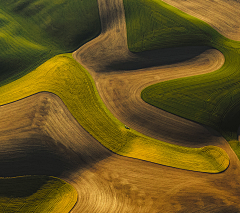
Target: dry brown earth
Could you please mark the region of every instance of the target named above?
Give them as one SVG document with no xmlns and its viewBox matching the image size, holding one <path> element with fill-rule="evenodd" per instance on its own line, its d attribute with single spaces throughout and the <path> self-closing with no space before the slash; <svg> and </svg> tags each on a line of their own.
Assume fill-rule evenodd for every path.
<svg viewBox="0 0 240 213">
<path fill-rule="evenodd" d="M 229 187 L 229 193 L 231 190 L 229 185 L 239 184 L 238 176 L 233 180 L 234 175 L 230 174 L 233 167 L 237 174 L 239 163 L 235 154 L 229 150 L 227 143 L 219 136 L 212 131 L 208 131 L 202 126 L 170 114 L 148 105 L 141 100 L 140 93 L 143 88 L 151 84 L 161 81 L 187 76 L 205 73 L 216 70 L 221 67 L 224 62 L 224 58 L 222 54 L 216 50 L 205 48 L 176 48 L 165 50 L 150 51 L 146 53 L 134 54 L 129 52 L 127 48 L 126 30 L 123 6 L 121 0 L 109 1 L 103 0 L 99 0 L 99 5 L 103 28 L 103 33 L 97 38 L 88 43 L 75 52 L 73 56 L 90 72 L 94 79 L 99 92 L 104 102 L 110 110 L 117 118 L 131 127 L 145 134 L 168 142 L 190 146 L 202 146 L 208 144 L 218 145 L 226 150 L 230 157 L 231 161 L 230 168 L 224 173 L 214 176 L 177 170 L 165 167 L 154 165 L 158 167 L 158 172 L 152 169 L 150 165 L 143 170 L 133 162 L 125 163 L 122 169 L 124 171 L 119 177 L 129 176 L 128 181 L 142 183 L 136 187 L 144 189 L 149 193 L 154 191 L 157 195 L 156 197 L 146 196 L 154 199 L 147 200 L 142 210 L 131 209 L 125 203 L 124 208 L 116 212 L 178 212 L 221 212 L 239 212 L 239 207 L 233 200 L 228 203 L 233 197 L 239 198 L 239 191 L 231 192 L 226 200 L 221 197 L 226 195 L 224 191 L 220 191 L 211 185 L 215 182 L 223 186 Z M 115 202 L 121 200 L 124 195 L 122 191 L 117 195 L 111 191 L 112 185 L 101 179 L 96 175 L 101 167 L 99 163 L 95 168 L 94 173 L 87 171 L 80 179 L 91 188 L 95 186 L 98 193 L 90 194 L 85 203 L 92 199 L 97 200 L 104 189 L 115 197 L 112 201 L 112 205 L 107 205 L 108 196 L 99 202 L 105 205 L 94 206 L 95 211 L 101 209 L 100 212 L 109 211 L 114 211 L 110 208 L 116 206 Z M 106 168 L 111 175 L 112 167 L 106 162 Z M 138 178 L 137 173 L 133 175 L 132 171 L 138 171 L 142 175 Z M 224 176 L 221 184 L 217 178 L 224 174 Z M 115 158 L 110 164 L 116 164 L 119 160 Z M 87 209 L 90 207 L 86 204 L 83 209 Z M 117 171 L 121 170 L 118 162 Z M 150 176 L 145 176 L 147 170 Z M 125 188 L 121 185 L 120 190 Z M 214 7 L 218 7 L 217 2 Z M 184 58 L 179 58 L 180 54 Z M 106 16 L 111 22 L 107 21 Z M 164 191 L 165 186 L 168 190 Z M 155 175 L 159 177 L 154 179 Z M 104 185 L 99 188 L 98 185 Z M 187 181 L 186 185 L 183 180 Z"/>
<path fill-rule="evenodd" d="M 16 102 L 0 107 L 0 139 L 1 143 L 0 156 L 0 176 L 11 176 L 29 174 L 40 174 L 55 175 L 71 183 L 77 190 L 79 194 L 79 199 L 72 212 L 91 212 L 96 213 L 115 212 L 239 212 L 240 207 L 239 202 L 240 191 L 239 186 L 239 161 L 225 140 L 214 132 L 210 132 L 202 126 L 154 108 L 143 102 L 140 98 L 140 92 L 146 86 L 155 82 L 213 71 L 220 67 L 224 61 L 223 55 L 216 50 L 208 48 L 187 48 L 148 52 L 147 54 L 133 54 L 128 51 L 127 46 L 124 12 L 121 0 L 99 0 L 100 13 L 104 32 L 97 38 L 89 42 L 74 53 L 74 57 L 89 70 L 105 103 L 117 118 L 140 132 L 172 143 L 183 144 L 190 146 L 200 146 L 208 144 L 218 145 L 226 151 L 230 158 L 230 166 L 225 172 L 218 174 L 207 174 L 181 170 L 138 160 L 119 156 L 108 151 L 93 138 L 78 124 L 58 97 L 49 93 L 40 93 Z M 170 56 L 162 59 L 162 55 Z M 179 58 L 179 51 L 183 56 Z M 157 57 L 161 58 L 160 63 Z M 144 69 L 140 69 L 143 65 Z"/>
<path fill-rule="evenodd" d="M 0 137 L 1 145 L 0 154 L 1 176 L 32 174 L 42 174 L 58 176 L 73 185 L 77 190 L 79 195 L 77 204 L 71 212 L 90 212 L 94 213 L 119 212 L 218 212 L 236 212 L 240 209 L 239 198 L 239 162 L 236 156 L 227 144 L 220 138 L 216 138 L 229 155 L 231 164 L 225 172 L 218 174 L 207 174 L 182 170 L 116 155 L 112 153 L 102 146 L 80 126 L 69 112 L 61 100 L 54 94 L 43 92 L 4 106 L 0 106 Z"/>
<path fill-rule="evenodd" d="M 96 81 L 98 90 L 105 104 L 116 117 L 128 126 L 144 134 L 166 142 L 193 147 L 200 147 L 206 145 L 215 145 L 215 137 L 211 137 L 211 134 L 203 126 L 171 114 L 150 105 L 146 103 L 142 100 L 140 95 L 142 90 L 146 87 L 155 83 L 176 78 L 209 72 L 215 70 L 221 66 L 224 60 L 223 56 L 216 50 L 209 49 L 200 55 L 189 61 L 169 66 L 154 67 L 150 68 L 135 70 L 130 72 L 108 73 L 101 73 Z"/>
<path fill-rule="evenodd" d="M 100 143 L 91 137 L 78 123 L 73 117 L 61 100 L 54 94 L 43 92 L 13 103 L 5 105 L 0 107 L 0 139 L 1 143 L 0 156 L 0 176 L 13 176 L 29 174 L 48 174 L 58 176 L 66 170 L 73 170 L 77 167 L 91 166 L 91 161 L 95 163 L 111 155 Z"/>
<path fill-rule="evenodd" d="M 233 40 L 240 40 L 240 19 L 237 17 L 240 17 L 240 0 L 163 0 L 164 2 L 173 6 L 179 9 L 184 12 L 189 14 L 202 20 L 209 24 L 219 32 L 226 37 Z"/>
<path fill-rule="evenodd" d="M 188 47 L 157 50 L 134 54 L 129 51 L 127 47 L 125 16 L 122 0 L 99 0 L 100 15 L 103 29 L 103 33 L 95 39 L 89 42 L 80 48 L 73 54 L 74 58 L 88 70 L 93 77 L 101 97 L 108 108 L 119 120 L 134 129 L 144 134 L 167 142 L 195 147 L 215 143 L 209 136 L 209 132 L 203 127 L 197 124 L 173 115 L 151 106 L 143 101 L 140 96 L 141 91 L 146 87 L 157 82 L 214 71 L 221 67 L 224 62 L 224 56 L 217 50 L 206 47 Z"/>
</svg>

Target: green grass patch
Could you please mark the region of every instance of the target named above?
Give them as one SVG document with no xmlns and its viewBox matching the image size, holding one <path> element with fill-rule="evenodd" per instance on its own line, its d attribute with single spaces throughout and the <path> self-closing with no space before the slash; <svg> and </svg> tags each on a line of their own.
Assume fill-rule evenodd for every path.
<svg viewBox="0 0 240 213">
<path fill-rule="evenodd" d="M 236 140 L 232 140 L 234 141 L 229 141 L 229 143 L 231 147 L 236 154 L 239 160 L 240 160 L 240 142 Z"/>
<path fill-rule="evenodd" d="M 200 44 L 211 36 L 200 29 L 197 25 L 199 24 L 197 18 L 196 20 L 189 17 L 183 13 L 179 10 L 172 7 L 159 0 L 123 0 L 124 3 L 126 20 L 127 30 L 128 48 L 133 52 L 138 52 L 155 49 L 162 48 L 182 46 L 193 45 L 197 42 Z"/>
<path fill-rule="evenodd" d="M 83 127 L 86 130 L 103 145 L 114 152 L 122 155 L 141 159 L 169 166 L 190 170 L 214 173 L 220 172 L 226 169 L 229 163 L 229 159 L 225 151 L 217 147 L 191 148 L 183 147 L 165 143 L 143 135 L 131 129 L 126 129 L 124 124 L 119 121 L 111 114 L 102 101 L 98 93 L 93 80 L 88 72 L 78 63 L 74 60 L 70 54 L 55 56 L 25 76 L 7 85 L 0 87 L 0 105 L 6 104 L 26 97 L 38 92 L 45 91 L 54 93 L 61 98 L 72 114 Z"/>
<path fill-rule="evenodd" d="M 0 0 L 0 85 L 8 83 L 32 70 L 55 55 L 61 53 L 72 52 L 88 41 L 100 34 L 101 28 L 97 0 L 54 0 L 50 1 L 46 0 L 10 0 L 8 1 Z"/>
<path fill-rule="evenodd" d="M 184 13 L 177 9 L 159 0 L 124 0 L 128 34 L 128 43 L 130 51 L 141 51 L 159 48 L 193 45 L 207 45 L 218 49 L 225 55 L 225 64 L 217 71 L 207 74 L 163 82 L 145 88 L 142 92 L 142 99 L 152 105 L 172 113 L 196 122 L 207 125 L 219 131 L 228 140 L 235 140 L 237 136 L 237 129 L 240 124 L 240 67 L 240 42 L 234 41 L 226 38 L 220 34 L 210 26 L 204 22 Z"/>
<path fill-rule="evenodd" d="M 72 209 L 77 201 L 77 192 L 74 187 L 59 178 L 46 176 L 18 176 L 20 177 L 6 178 L 0 178 L 0 212 L 21 212 L 25 213 L 30 212 L 37 212 L 41 213 L 43 212 L 50 213 L 50 212 L 57 213 L 55 212 L 68 213 Z"/>
</svg>

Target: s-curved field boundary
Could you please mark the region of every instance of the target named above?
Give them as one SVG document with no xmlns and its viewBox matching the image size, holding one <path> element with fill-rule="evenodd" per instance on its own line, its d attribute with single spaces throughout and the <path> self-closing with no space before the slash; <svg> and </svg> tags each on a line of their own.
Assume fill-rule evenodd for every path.
<svg viewBox="0 0 240 213">
<path fill-rule="evenodd" d="M 172 113 L 194 121 L 211 127 L 220 132 L 228 141 L 237 139 L 237 129 L 239 125 L 239 88 L 238 86 L 239 82 L 240 46 L 240 42 L 231 40 L 224 37 L 208 25 L 175 9 L 160 1 L 153 1 L 151 7 L 155 5 L 158 11 L 166 10 L 166 17 L 171 15 L 173 13 L 178 16 L 179 24 L 180 22 L 184 27 L 187 22 L 192 25 L 187 33 L 198 32 L 196 37 L 193 41 L 198 42 L 202 44 L 209 45 L 218 49 L 225 55 L 225 63 L 219 70 L 208 74 L 178 79 L 150 86 L 142 91 L 142 98 L 150 104 L 158 107 Z M 161 34 L 155 35 L 154 39 L 161 39 Z M 142 48 L 143 46 L 136 42 L 137 48 Z M 144 40 L 146 46 L 150 45 L 148 40 Z M 170 39 L 175 41 L 178 37 L 174 36 Z M 145 8 L 148 11 L 147 7 L 148 3 L 144 1 L 141 1 L 146 3 Z M 133 29 L 129 28 L 130 31 Z"/>
<path fill-rule="evenodd" d="M 66 54 L 57 56 L 46 62 L 35 70 L 20 79 L 0 88 L 1 105 L 9 103 L 39 92 L 44 91 L 52 92 L 60 97 L 81 126 L 103 145 L 112 151 L 125 156 L 137 158 L 178 168 L 204 172 L 217 173 L 226 169 L 229 164 L 229 159 L 225 151 L 218 147 L 207 146 L 200 148 L 189 148 L 166 143 L 143 135 L 132 129 L 125 128 L 123 123 L 116 119 L 109 111 L 104 104 L 99 95 L 91 77 L 85 69 L 72 58 L 70 54 Z"/>
<path fill-rule="evenodd" d="M 203 209 L 202 205 L 204 205 L 204 211 L 219 210 L 233 211 L 239 209 L 238 200 L 238 188 L 239 166 L 231 155 L 231 164 L 229 169 L 225 172 L 216 175 L 196 173 L 189 171 L 185 171 L 133 159 L 114 155 L 104 160 L 97 161 L 95 165 L 88 165 L 85 167 L 79 164 L 79 170 L 71 171 L 71 173 L 65 174 L 65 178 L 78 190 L 80 199 L 72 212 L 123 212 L 127 211 L 136 212 L 158 212 L 164 210 L 167 212 L 176 211 L 176 208 L 183 211 L 194 210 L 198 211 Z M 63 131 L 58 128 L 55 129 L 48 126 L 50 132 L 54 134 L 54 140 L 50 140 L 48 146 L 64 154 L 62 160 L 71 159 L 75 151 L 74 147 L 78 144 L 80 147 L 80 143 L 73 144 L 69 142 L 68 138 Z M 32 129 L 37 130 L 46 124 L 44 118 L 49 116 L 44 111 L 48 112 L 48 101 L 44 98 L 37 111 L 34 116 Z M 91 155 L 85 155 L 94 148 L 91 143 L 89 147 L 84 142 L 80 148 L 82 156 L 77 156 L 86 163 L 91 157 L 103 156 L 97 152 Z M 58 106 L 53 109 L 55 119 L 48 119 L 53 124 L 60 121 L 55 117 L 57 110 L 62 112 L 62 108 Z M 194 196 L 189 197 L 191 193 L 198 194 L 197 200 Z M 63 138 L 65 140 L 64 147 L 59 143 Z M 197 204 L 189 208 L 189 201 Z M 225 149 L 230 155 L 232 151 L 225 146 Z M 75 134 L 79 131 L 73 131 L 70 135 L 74 135 L 78 138 Z M 68 126 L 69 122 L 65 122 L 64 128 Z M 70 158 L 67 158 L 67 154 L 71 153 Z M 87 140 L 80 140 L 83 142 L 89 141 L 89 137 Z M 53 169 L 61 169 L 54 166 Z M 2 107 L 12 106 L 10 104 Z M 87 146 L 89 150 L 84 151 Z M 68 152 L 69 148 L 74 150 Z M 33 115 L 30 112 L 29 118 Z M 24 108 L 28 111 L 28 106 Z M 15 129 L 17 134 L 18 128 Z M 30 100 L 26 97 L 26 101 Z M 24 115 L 23 119 L 27 118 Z M 60 122 L 59 125 L 64 125 Z"/>
<path fill-rule="evenodd" d="M 41 92 L 15 102 L 0 107 L 0 138 L 1 142 L 0 157 L 0 176 L 8 176 L 24 174 L 42 174 L 59 177 L 72 185 L 78 191 L 78 201 L 71 212 L 87 212 L 101 213 L 110 212 L 158 212 L 164 210 L 171 212 L 176 210 L 176 205 L 184 211 L 201 210 L 204 203 L 204 210 L 219 209 L 231 210 L 239 207 L 238 187 L 239 183 L 239 161 L 235 160 L 229 147 L 224 147 L 231 158 L 231 165 L 226 171 L 215 175 L 178 169 L 118 155 L 111 152 L 103 146 L 82 128 L 59 97 L 50 92 Z M 192 193 L 198 196 L 188 196 Z"/>
<path fill-rule="evenodd" d="M 102 82 L 99 80 L 111 75 L 111 67 L 115 65 L 118 70 L 118 66 L 114 63 L 119 62 L 123 64 L 127 64 L 131 63 L 135 61 L 139 61 L 143 59 L 131 53 L 130 53 L 127 47 L 126 30 L 125 19 L 125 15 L 122 1 L 111 1 L 111 3 L 108 1 L 99 1 L 100 16 L 102 24 L 103 30 L 102 34 L 98 37 L 80 48 L 73 54 L 74 58 L 88 70 L 93 77 L 101 96 L 108 108 L 111 103 L 119 99 L 111 100 L 109 103 L 104 96 L 102 90 Z M 111 111 L 118 119 L 121 115 L 116 116 L 118 109 L 111 108 Z M 126 114 L 131 118 L 131 114 L 126 112 L 124 117 L 127 117 Z M 109 22 L 106 21 L 106 17 L 109 17 Z M 140 154 L 140 149 L 136 151 Z M 124 111 L 124 108 L 118 110 Z M 111 23 L 115 23 L 114 25 Z M 126 100 L 122 100 L 123 102 Z M 140 147 L 140 143 L 138 147 Z M 135 148 L 137 149 L 137 145 Z"/>
</svg>

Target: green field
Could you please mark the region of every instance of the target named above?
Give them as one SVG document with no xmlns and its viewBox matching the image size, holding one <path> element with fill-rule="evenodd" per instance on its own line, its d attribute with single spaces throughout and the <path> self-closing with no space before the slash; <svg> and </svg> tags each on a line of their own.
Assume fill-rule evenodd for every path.
<svg viewBox="0 0 240 213">
<path fill-rule="evenodd" d="M 143 135 L 132 129 L 126 129 L 124 124 L 115 118 L 105 106 L 98 93 L 94 82 L 87 70 L 75 61 L 70 54 L 58 54 L 74 51 L 88 41 L 99 35 L 101 28 L 98 11 L 97 0 L 51 0 L 12 0 L 6 1 L 0 0 L 0 87 L 0 105 L 8 104 L 36 93 L 44 91 L 50 92 L 59 96 L 80 125 L 104 146 L 114 152 L 121 155 L 140 159 L 182 169 L 212 173 L 223 172 L 229 166 L 229 158 L 225 151 L 218 147 L 210 146 L 199 148 L 190 148 L 169 144 Z M 142 97 L 154 101 L 153 105 L 187 118 L 213 127 L 222 133 L 228 139 L 236 139 L 236 128 L 240 119 L 240 113 L 238 113 L 238 71 L 236 67 L 240 65 L 239 54 L 240 43 L 229 40 L 219 34 L 208 25 L 173 8 L 158 0 L 124 0 L 127 24 L 128 42 L 130 50 L 136 52 L 167 47 L 194 45 L 208 45 L 217 48 L 224 53 L 226 60 L 225 64 L 220 70 L 210 74 L 196 77 L 174 80 L 150 87 L 143 91 Z M 0 212 L 69 212 L 77 200 L 77 193 L 73 187 L 57 178 L 42 176 L 26 176 L 6 179 L 0 177 Z M 237 151 L 240 146 L 238 142 L 231 142 L 231 146 Z"/>
<path fill-rule="evenodd" d="M 74 206 L 77 201 L 77 191 L 69 184 L 62 180 L 58 178 L 46 176 L 20 176 L 22 177 L 6 178 L 0 178 L 0 212 L 19 212 L 26 213 L 35 212 L 44 213 L 42 212 L 51 213 L 68 213 Z"/>
<path fill-rule="evenodd" d="M 160 83 L 148 87 L 142 91 L 142 96 L 143 100 L 150 104 L 180 116 L 209 126 L 219 131 L 228 140 L 236 140 L 237 129 L 240 123 L 240 79 L 239 75 L 240 65 L 240 42 L 231 40 L 224 37 L 207 24 L 168 5 L 159 0 L 148 1 L 144 0 L 135 1 L 131 0 L 124 0 L 126 11 L 126 17 L 128 34 L 128 44 L 131 51 L 140 51 L 166 47 L 194 45 L 207 45 L 215 48 L 221 51 L 225 57 L 225 64 L 217 71 L 207 74 L 191 77 L 178 79 Z M 133 9 L 134 7 L 139 8 L 139 10 Z"/>
<path fill-rule="evenodd" d="M 0 0 L 0 86 L 5 85 L 25 75 L 47 60 L 60 53 L 72 52 L 77 49 L 82 45 L 100 34 L 101 28 L 97 0 L 73 0 L 69 1 L 65 0 L 10 0 L 8 1 Z M 2 192 L 0 200 L 0 212 L 17 212 L 17 208 L 21 212 L 69 212 L 76 201 L 76 194 L 71 194 L 73 189 L 69 186 L 57 179 L 46 180 L 47 188 L 38 193 L 20 199 L 11 197 L 16 192 L 12 191 L 2 190 L 6 182 L 4 179 L 0 179 L 0 193 Z M 14 187 L 19 181 L 23 182 L 23 186 L 27 189 L 26 183 L 29 181 L 29 178 L 18 178 L 10 180 Z M 34 184 L 38 184 L 41 178 L 34 178 Z M 10 197 L 5 197 L 9 191 Z M 24 192 L 22 187 L 20 194 Z M 26 201 L 27 205 L 23 206 Z M 45 196 L 49 193 L 49 197 Z"/>
<path fill-rule="evenodd" d="M 105 106 L 98 93 L 93 80 L 88 72 L 72 58 L 71 54 L 65 54 L 54 57 L 23 77 L 15 81 L 4 86 L 0 87 L 0 105 L 6 104 L 26 97 L 39 92 L 44 91 L 52 92 L 60 97 L 73 115 L 81 125 L 86 130 L 96 139 L 106 147 L 116 153 L 126 156 L 133 157 L 161 164 L 179 168 L 197 171 L 216 173 L 225 170 L 229 163 L 229 159 L 225 151 L 217 147 L 189 148 L 178 146 L 162 142 L 143 135 L 131 129 L 126 129 L 123 124 L 114 117 Z"/>
<path fill-rule="evenodd" d="M 65 0 L 54 0 L 50 1 L 46 0 L 10 0 L 8 1 L 0 0 L 0 81 L 1 79 L 0 85 L 8 83 L 32 70 L 50 58 L 57 54 L 71 52 L 75 50 L 88 41 L 100 34 L 101 28 L 98 9 L 97 0 L 81 0 L 83 1 L 73 0 L 69 1 Z"/>
<path fill-rule="evenodd" d="M 162 48 L 183 46 L 194 45 L 199 44 L 197 45 L 205 44 L 208 39 L 212 36 L 204 31 L 199 27 L 201 23 L 205 27 L 202 22 L 183 13 L 177 9 L 168 5 L 163 2 L 159 0 L 123 0 L 124 3 L 126 20 L 128 45 L 130 51 L 135 52 L 139 52 L 147 50 L 157 49 Z"/>
</svg>

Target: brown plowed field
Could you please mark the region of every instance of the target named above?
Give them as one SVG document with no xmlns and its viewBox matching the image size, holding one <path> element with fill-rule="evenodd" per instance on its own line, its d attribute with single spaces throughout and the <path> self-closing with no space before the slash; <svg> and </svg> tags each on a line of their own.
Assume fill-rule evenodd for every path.
<svg viewBox="0 0 240 213">
<path fill-rule="evenodd" d="M 54 94 L 43 92 L 31 96 L 16 102 L 5 105 L 0 107 L 0 138 L 1 143 L 0 156 L 0 166 L 1 164 L 0 176 L 13 176 L 29 174 L 42 174 L 59 176 L 66 170 L 71 170 L 80 167 L 90 167 L 91 161 L 95 162 L 111 155 L 100 143 L 91 137 L 78 123 L 73 117 L 61 100 Z"/>
<path fill-rule="evenodd" d="M 29 174 L 45 174 L 58 176 L 73 185 L 77 190 L 79 195 L 77 204 L 71 212 L 92 212 L 97 213 L 114 212 L 197 212 L 220 212 L 216 210 L 226 210 L 223 212 L 236 212 L 235 210 L 240 208 L 239 199 L 239 162 L 236 156 L 225 141 L 220 137 L 218 141 L 230 156 L 230 166 L 225 172 L 218 174 L 209 174 L 182 170 L 116 155 L 102 146 L 77 123 L 61 100 L 54 94 L 43 92 L 0 107 L 0 133 L 1 147 L 0 154 L 1 176 L 11 176 Z"/>
<path fill-rule="evenodd" d="M 226 37 L 230 39 L 240 41 L 240 19 L 237 17 L 240 17 L 240 0 L 163 0 L 164 2 L 173 6 L 188 14 L 198 18 L 204 21 L 209 24 L 219 32 Z"/>
<path fill-rule="evenodd" d="M 94 79 L 98 90 L 102 99 L 111 112 L 121 121 L 132 128 L 144 134 L 167 142 L 194 147 L 197 146 L 203 146 L 209 144 L 215 144 L 214 137 L 212 138 L 209 132 L 203 127 L 199 125 L 151 106 L 143 101 L 140 96 L 141 91 L 146 87 L 157 82 L 215 71 L 223 65 L 224 61 L 224 56 L 217 50 L 206 47 L 186 47 L 157 50 L 134 54 L 129 51 L 127 47 L 127 37 L 124 10 L 122 0 L 116 0 L 112 1 L 104 0 L 99 0 L 100 15 L 102 23 L 103 32 L 100 36 L 81 47 L 73 54 L 74 58 L 90 72 Z"/>
<path fill-rule="evenodd" d="M 98 90 L 105 104 L 115 116 L 124 123 L 134 129 L 144 134 L 155 138 L 164 141 L 181 145 L 185 145 L 191 147 L 198 147 L 211 144 L 214 145 L 216 141 L 214 135 L 210 134 L 204 127 L 188 120 L 176 116 L 159 109 L 148 104 L 143 101 L 140 96 L 142 90 L 149 85 L 159 82 L 176 78 L 198 74 L 209 72 L 215 70 L 221 66 L 225 58 L 217 50 L 209 49 L 206 50 L 200 55 L 191 60 L 173 65 L 147 68 L 128 72 L 120 71 L 117 73 L 101 73 L 96 80 Z"/>
<path fill-rule="evenodd" d="M 1 142 L 0 157 L 0 176 L 11 176 L 29 174 L 38 174 L 55 175 L 67 181 L 77 189 L 79 196 L 78 201 L 72 212 L 89 212 L 93 213 L 120 212 L 222 212 L 239 212 L 240 208 L 239 199 L 240 194 L 239 185 L 239 171 L 240 164 L 235 154 L 225 140 L 213 131 L 208 130 L 202 126 L 150 106 L 141 100 L 140 93 L 143 88 L 157 82 L 187 76 L 210 72 L 219 68 L 224 63 L 224 57 L 219 51 L 206 47 L 190 47 L 151 51 L 146 53 L 134 54 L 128 51 L 127 46 L 125 20 L 122 0 L 98 0 L 103 31 L 99 37 L 89 42 L 74 53 L 75 59 L 88 69 L 95 81 L 99 92 L 104 102 L 112 113 L 120 120 L 138 131 L 150 136 L 172 143 L 195 147 L 212 144 L 219 146 L 225 150 L 230 158 L 230 166 L 226 171 L 219 174 L 210 174 L 181 170 L 125 157 L 119 156 L 110 152 L 101 145 L 78 124 L 58 97 L 50 93 L 39 93 L 19 101 L 0 107 L 0 138 Z"/>
<path fill-rule="evenodd" d="M 80 179 L 90 187 L 95 185 L 97 193 L 93 194 L 86 199 L 86 203 L 99 199 L 100 206 L 94 205 L 95 212 L 112 212 L 114 207 L 118 208 L 116 212 L 217 212 L 238 212 L 239 206 L 233 201 L 229 202 L 223 198 L 226 194 L 211 184 L 216 183 L 222 186 L 230 184 L 239 183 L 238 177 L 230 173 L 238 173 L 239 162 L 235 154 L 228 146 L 226 141 L 213 131 L 209 131 L 202 126 L 155 108 L 143 102 L 140 97 L 140 92 L 147 86 L 157 82 L 215 71 L 224 64 L 224 57 L 219 51 L 206 47 L 189 47 L 150 51 L 143 53 L 134 54 L 128 51 L 127 44 L 124 10 L 121 0 L 110 1 L 104 0 L 98 0 L 102 24 L 104 29 L 102 34 L 76 51 L 73 55 L 83 66 L 89 70 L 94 79 L 99 92 L 104 102 L 113 114 L 124 123 L 140 132 L 158 139 L 172 143 L 195 147 L 211 144 L 224 148 L 230 156 L 230 167 L 226 172 L 214 176 L 179 170 L 152 164 L 142 170 L 141 168 L 146 162 L 141 162 L 141 166 L 134 165 L 135 160 L 123 164 L 122 168 L 123 172 L 120 177 L 128 176 L 127 181 L 140 183 L 137 188 L 145 188 L 144 192 L 157 194 L 146 201 L 141 210 L 134 209 L 137 205 L 125 204 L 121 206 L 115 204 L 117 199 L 120 203 L 124 193 L 115 194 L 112 189 L 114 183 L 110 184 L 98 177 L 94 168 L 94 173 L 87 171 Z M 113 164 L 117 163 L 117 171 L 121 171 L 120 166 L 120 157 L 115 158 L 109 166 L 110 158 L 103 160 L 107 162 L 105 168 L 113 175 L 111 164 L 115 168 Z M 109 197 L 102 200 L 99 196 L 104 188 L 114 197 L 110 204 L 106 204 Z M 228 198 L 238 197 L 239 190 L 235 190 Z M 81 209 L 89 209 L 88 203 Z M 100 162 L 95 168 L 101 169 Z M 159 168 L 155 171 L 152 166 Z M 131 183 L 128 188 L 131 192 Z M 145 176 L 147 170 L 149 176 Z M 110 177 L 110 183 L 114 181 Z M 125 188 L 121 185 L 120 190 Z M 138 170 L 141 175 L 136 174 Z M 215 2 L 215 7 L 219 6 Z M 115 13 L 110 12 L 110 8 Z M 232 179 L 233 175 L 236 179 Z"/>
</svg>

